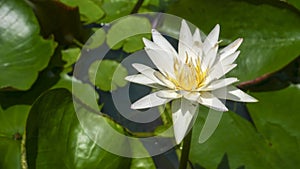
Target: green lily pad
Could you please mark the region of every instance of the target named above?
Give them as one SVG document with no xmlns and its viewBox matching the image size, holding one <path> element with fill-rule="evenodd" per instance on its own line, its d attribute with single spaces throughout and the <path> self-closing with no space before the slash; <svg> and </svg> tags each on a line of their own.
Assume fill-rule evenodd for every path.
<svg viewBox="0 0 300 169">
<path fill-rule="evenodd" d="M 118 88 L 116 87 L 121 87 L 125 86 L 128 82 L 124 79 L 128 74 L 127 69 L 117 62 L 112 60 L 104 60 L 100 61 L 96 61 L 90 66 L 89 71 L 89 78 L 91 82 L 101 89 L 101 90 L 106 91 L 116 90 Z"/>
<path fill-rule="evenodd" d="M 99 99 L 99 95 L 91 85 L 83 83 L 83 82 L 79 80 L 74 77 L 70 76 L 66 74 L 63 73 L 62 72 L 60 80 L 50 89 L 64 88 L 73 93 L 74 97 L 75 96 L 82 101 L 81 102 L 90 107 L 94 109 L 94 110 L 98 110 L 97 100 Z"/>
<path fill-rule="evenodd" d="M 29 89 L 38 77 L 38 72 L 46 67 L 54 51 L 56 44 L 53 40 L 44 40 L 39 34 L 40 30 L 38 22 L 31 8 L 24 1 L 16 0 L 6 0 L 0 2 L 0 43 L 1 41 L 0 49 L 0 69 L 6 71 L 0 74 L 0 88 L 11 87 L 22 90 Z"/>
<path fill-rule="evenodd" d="M 81 20 L 86 23 L 90 23 L 95 22 L 99 20 L 103 17 L 105 13 L 104 12 L 96 3 L 91 0 L 59 0 L 62 2 L 66 4 L 67 5 L 74 7 L 76 6 L 79 7 L 79 11 L 81 16 Z"/>
<path fill-rule="evenodd" d="M 80 48 L 69 48 L 65 50 L 63 50 L 61 51 L 62 55 L 62 60 L 66 62 L 67 63 L 63 66 L 66 68 L 71 66 L 76 62 L 79 57 L 81 51 Z"/>
<path fill-rule="evenodd" d="M 129 1 L 121 0 L 115 1 L 117 0 L 92 0 L 95 2 L 99 4 L 105 12 L 106 15 L 105 16 L 102 20 L 101 18 L 101 22 L 108 23 L 120 18 L 121 17 L 129 15 L 134 7 L 137 1 L 138 0 L 133 0 Z"/>
<path fill-rule="evenodd" d="M 22 137 L 24 133 L 25 125 L 27 116 L 29 112 L 30 106 L 24 105 L 17 105 L 7 108 L 9 109 L 3 110 L 0 107 L 0 155 L 0 168 L 11 169 L 21 169 L 21 145 Z"/>
<path fill-rule="evenodd" d="M 86 133 L 79 123 L 74 107 L 73 97 L 70 92 L 65 89 L 54 89 L 43 94 L 33 105 L 28 117 L 26 129 L 26 155 L 29 168 L 53 169 L 54 168 L 67 169 L 71 168 L 82 169 L 91 168 L 89 169 L 104 168 L 114 169 L 127 168 L 130 166 L 131 159 L 118 156 L 107 151 L 98 146 Z M 113 140 L 108 133 L 102 132 L 105 131 L 105 123 L 109 123 L 111 125 L 121 133 L 125 133 L 122 128 L 108 118 L 89 112 L 84 106 L 79 109 L 83 113 L 93 115 L 94 120 L 90 120 L 89 124 L 94 126 L 98 129 L 103 129 L 102 131 L 98 130 L 97 137 L 111 140 L 118 141 L 121 146 L 124 142 L 124 140 Z"/>
<path fill-rule="evenodd" d="M 107 43 L 110 48 L 114 49 L 118 49 L 122 47 L 124 51 L 129 53 L 137 51 L 142 49 L 144 46 L 142 39 L 144 37 L 150 39 L 151 25 L 148 19 L 144 17 L 134 16 L 128 16 L 123 18 L 122 18 L 114 23 L 107 33 Z"/>
<path fill-rule="evenodd" d="M 248 107 L 256 128 L 249 122 L 232 112 L 225 112 L 218 127 L 213 135 L 205 143 L 201 144 L 198 143 L 199 134 L 204 122 L 204 118 L 207 113 L 207 110 L 200 110 L 199 116 L 194 127 L 192 146 L 190 156 L 192 163 L 201 165 L 207 168 L 216 168 L 223 155 L 227 152 L 230 168 L 236 168 L 240 166 L 245 166 L 245 168 L 253 168 L 257 169 L 272 168 L 276 169 L 287 168 L 293 168 L 300 165 L 299 159 L 300 151 L 299 143 L 300 139 L 300 135 L 298 131 L 300 130 L 299 120 L 300 120 L 299 110 L 300 88 L 299 86 L 292 86 L 280 91 L 260 93 L 251 93 L 254 97 L 258 99 L 259 103 L 248 104 Z"/>
<path fill-rule="evenodd" d="M 105 41 L 106 35 L 106 31 L 105 33 L 104 29 L 100 28 L 101 29 L 94 29 L 95 32 L 94 33 L 85 44 L 84 48 L 93 49 L 94 49 L 101 46 Z"/>
<path fill-rule="evenodd" d="M 288 3 L 288 4 L 293 6 L 299 10 L 300 10 L 300 1 L 296 0 L 276 0 L 279 1 L 283 2 Z"/>
<path fill-rule="evenodd" d="M 239 37 L 244 38 L 244 41 L 240 48 L 241 53 L 236 62 L 238 64 L 237 68 L 232 71 L 230 75 L 238 77 L 242 81 L 250 80 L 267 73 L 276 71 L 283 67 L 297 57 L 300 53 L 300 18 L 299 14 L 285 7 L 280 8 L 269 4 L 262 4 L 258 5 L 249 1 L 223 0 L 222 1 L 216 0 L 191 0 L 187 1 L 181 0 L 170 7 L 169 13 L 182 17 L 194 24 L 207 34 L 216 24 L 220 24 L 221 28 L 221 39 L 225 42 L 221 44 L 232 42 Z"/>
<path fill-rule="evenodd" d="M 150 157 L 148 158 L 136 158 L 132 159 L 132 163 L 131 164 L 130 169 L 156 169 L 155 165 L 152 158 Z"/>
</svg>

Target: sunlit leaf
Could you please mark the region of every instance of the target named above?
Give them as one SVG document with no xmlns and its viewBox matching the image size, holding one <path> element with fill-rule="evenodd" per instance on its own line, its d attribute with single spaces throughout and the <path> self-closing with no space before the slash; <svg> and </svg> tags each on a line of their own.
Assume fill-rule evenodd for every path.
<svg viewBox="0 0 300 169">
<path fill-rule="evenodd" d="M 91 0 L 59 0 L 62 2 L 70 6 L 75 7 L 79 7 L 79 11 L 81 16 L 81 20 L 85 22 L 86 23 L 90 23 L 95 22 L 99 20 L 104 16 L 104 12 L 96 3 Z"/>
<path fill-rule="evenodd" d="M 0 43 L 1 41 L 0 50 L 0 69 L 4 71 L 0 76 L 0 88 L 7 87 L 11 87 L 22 90 L 29 89 L 38 76 L 38 72 L 46 67 L 54 51 L 56 44 L 53 40 L 44 40 L 39 34 L 40 32 L 39 25 L 32 10 L 24 1 L 16 0 L 5 0 L 0 2 Z"/>
<path fill-rule="evenodd" d="M 62 60 L 66 62 L 67 63 L 63 66 L 65 67 L 69 67 L 76 62 L 80 54 L 80 48 L 69 48 L 65 50 L 63 50 L 61 51 L 62 55 Z"/>
<path fill-rule="evenodd" d="M 128 16 L 126 17 L 121 19 L 115 22 L 109 30 L 107 34 L 107 43 L 111 49 L 118 49 L 123 46 L 123 50 L 126 52 L 133 52 L 139 50 L 141 50 L 144 46 L 142 39 L 143 37 L 148 38 L 150 38 L 151 25 L 148 19 L 143 17 L 133 16 Z"/>
<path fill-rule="evenodd" d="M 137 1 L 138 0 L 129 0 L 131 1 L 125 0 L 92 0 L 95 2 L 99 4 L 105 12 L 106 15 L 105 16 L 102 20 L 101 18 L 101 22 L 108 23 L 120 18 L 121 17 L 129 15 L 134 7 Z"/>
</svg>

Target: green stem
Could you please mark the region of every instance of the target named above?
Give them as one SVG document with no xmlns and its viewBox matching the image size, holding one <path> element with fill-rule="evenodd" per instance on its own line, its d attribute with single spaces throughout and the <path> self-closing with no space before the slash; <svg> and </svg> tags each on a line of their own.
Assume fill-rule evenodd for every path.
<svg viewBox="0 0 300 169">
<path fill-rule="evenodd" d="M 190 147 L 191 143 L 192 133 L 192 129 L 191 129 L 184 139 L 183 142 L 183 146 L 181 154 L 179 169 L 187 169 L 187 166 L 189 158 Z"/>
</svg>

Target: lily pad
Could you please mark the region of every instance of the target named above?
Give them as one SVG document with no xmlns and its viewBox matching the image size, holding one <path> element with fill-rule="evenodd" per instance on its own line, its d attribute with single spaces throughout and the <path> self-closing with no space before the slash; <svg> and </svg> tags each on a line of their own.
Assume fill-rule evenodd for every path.
<svg viewBox="0 0 300 169">
<path fill-rule="evenodd" d="M 245 168 L 253 168 L 257 169 L 272 168 L 276 169 L 285 168 L 293 168 L 300 165 L 299 161 L 300 151 L 299 143 L 300 139 L 300 133 L 299 135 L 300 126 L 298 122 L 300 120 L 298 99 L 300 99 L 300 90 L 299 86 L 291 86 L 288 88 L 280 91 L 260 93 L 251 93 L 254 97 L 258 99 L 259 103 L 248 104 L 248 107 L 256 128 L 249 122 L 232 112 L 225 112 L 218 127 L 213 135 L 205 143 L 201 144 L 198 143 L 199 134 L 204 122 L 204 118 L 207 113 L 207 109 L 200 110 L 199 117 L 194 127 L 192 147 L 190 155 L 191 160 L 194 164 L 198 164 L 207 168 L 216 168 L 223 155 L 227 152 L 230 168 L 236 168 L 240 166 L 245 166 Z"/>
<path fill-rule="evenodd" d="M 52 89 L 63 88 L 67 89 L 68 91 L 73 93 L 73 95 L 80 99 L 82 103 L 94 109 L 94 110 L 98 110 L 97 101 L 99 99 L 99 95 L 91 85 L 89 84 L 84 83 L 81 81 L 72 76 L 62 73 L 60 76 L 61 77 L 59 81 L 52 87 Z"/>
<path fill-rule="evenodd" d="M 0 107 L 0 155 L 0 168 L 11 169 L 21 169 L 21 143 L 24 132 L 26 120 L 27 116 L 29 112 L 30 106 L 24 105 L 17 105 L 7 108 L 9 109 L 3 110 Z"/>
<path fill-rule="evenodd" d="M 86 23 L 90 23 L 95 22 L 99 20 L 103 17 L 105 13 L 104 12 L 94 1 L 90 0 L 83 0 L 85 1 L 79 0 L 59 0 L 62 2 L 70 6 L 75 7 L 75 6 L 79 7 L 79 11 L 81 16 L 81 20 Z"/>
<path fill-rule="evenodd" d="M 28 165 L 29 168 L 44 169 L 51 169 L 56 168 L 65 169 L 74 168 L 78 169 L 95 168 L 108 168 L 112 169 L 127 168 L 130 166 L 131 159 L 118 156 L 107 151 L 98 146 L 85 132 L 78 120 L 74 107 L 73 97 L 70 92 L 65 89 L 55 89 L 45 93 L 37 100 L 30 111 L 27 122 L 26 131 L 26 153 Z M 108 123 L 113 126 L 117 126 L 116 129 L 121 128 L 108 118 L 103 116 L 94 114 L 94 121 L 90 120 L 90 124 L 98 127 L 98 129 L 104 126 L 104 123 Z M 97 136 L 103 139 L 110 136 L 105 131 L 104 127 L 101 133 L 99 129 Z M 80 110 L 85 111 L 82 113 L 94 113 L 88 111 L 85 107 L 81 107 Z M 122 145 L 124 140 L 118 140 L 120 145 Z M 121 133 L 125 131 L 122 130 L 117 130 Z M 113 140 L 113 137 L 108 139 Z"/>
<path fill-rule="evenodd" d="M 118 49 L 122 47 L 124 51 L 130 53 L 130 52 L 134 52 L 142 49 L 144 46 L 142 39 L 144 37 L 150 39 L 151 26 L 150 22 L 147 18 L 138 16 L 129 16 L 122 18 L 113 23 L 112 27 L 111 27 L 107 33 L 107 43 L 110 48 L 114 49 Z"/>
<path fill-rule="evenodd" d="M 102 90 L 105 91 L 110 91 L 118 89 L 116 88 L 125 86 L 127 82 L 125 79 L 128 73 L 126 68 L 124 67 L 119 63 L 115 61 L 111 60 L 104 60 L 100 61 L 96 61 L 90 66 L 89 71 L 89 77 L 90 81 Z"/>
<path fill-rule="evenodd" d="M 108 23 L 120 18 L 121 17 L 125 16 L 130 14 L 132 9 L 133 9 L 137 1 L 138 0 L 133 0 L 129 1 L 125 0 L 117 0 L 119 1 L 113 0 L 101 0 L 101 2 L 98 0 L 93 0 L 94 2 L 98 2 L 98 4 L 102 7 L 105 12 L 106 15 L 105 16 L 102 20 L 101 18 L 101 22 Z"/>
<path fill-rule="evenodd" d="M 258 5 L 249 1 L 223 0 L 212 0 L 208 1 L 204 0 L 191 0 L 187 1 L 181 0 L 171 6 L 168 12 L 184 18 L 196 25 L 207 34 L 216 24 L 220 24 L 221 28 L 221 37 L 220 39 L 225 41 L 221 45 L 231 42 L 239 37 L 244 38 L 244 41 L 240 48 L 241 53 L 236 62 L 238 64 L 237 68 L 232 71 L 230 75 L 238 77 L 242 81 L 250 80 L 267 73 L 276 71 L 283 67 L 297 57 L 300 53 L 300 29 L 300 17 L 298 13 L 288 8 L 287 5 L 280 8 L 269 4 L 260 4 Z"/>
<path fill-rule="evenodd" d="M 0 74 L 0 88 L 10 87 L 22 90 L 28 90 L 38 77 L 38 72 L 46 67 L 54 51 L 56 44 L 53 40 L 45 40 L 39 35 L 40 31 L 38 22 L 31 8 L 24 1 L 16 0 L 5 0 L 0 2 L 0 43 L 1 41 L 0 50 L 0 69 L 6 71 Z"/>
<path fill-rule="evenodd" d="M 71 66 L 76 62 L 79 57 L 81 51 L 80 48 L 69 48 L 65 50 L 63 50 L 61 51 L 62 55 L 62 60 L 66 62 L 67 63 L 63 66 L 66 68 Z"/>
</svg>

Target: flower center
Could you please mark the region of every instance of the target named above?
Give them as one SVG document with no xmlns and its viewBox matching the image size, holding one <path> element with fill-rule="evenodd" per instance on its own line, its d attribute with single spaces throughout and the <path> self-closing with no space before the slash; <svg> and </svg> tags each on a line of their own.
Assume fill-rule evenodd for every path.
<svg viewBox="0 0 300 169">
<path fill-rule="evenodd" d="M 175 60 L 173 68 L 174 67 L 175 78 L 172 78 L 168 77 L 169 80 L 176 86 L 176 90 L 180 90 L 193 91 L 199 88 L 204 85 L 204 83 L 206 76 L 206 72 L 208 71 L 202 71 L 201 66 L 200 58 L 194 59 L 194 60 L 186 55 L 185 63 L 176 59 Z"/>
</svg>

